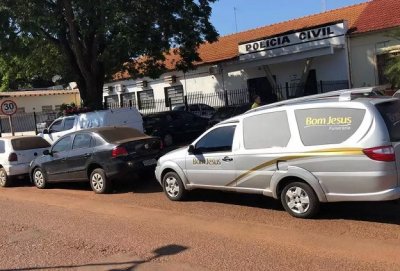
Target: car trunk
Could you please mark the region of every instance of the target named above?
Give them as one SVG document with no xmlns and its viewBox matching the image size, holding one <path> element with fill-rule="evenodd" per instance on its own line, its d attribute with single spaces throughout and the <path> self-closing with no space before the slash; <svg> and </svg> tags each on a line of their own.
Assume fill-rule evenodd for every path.
<svg viewBox="0 0 400 271">
<path fill-rule="evenodd" d="M 390 139 L 395 152 L 397 172 L 398 176 L 397 180 L 400 187 L 400 100 L 396 100 L 392 101 L 376 104 L 376 107 L 380 113 L 384 120 L 389 133 Z"/>
</svg>

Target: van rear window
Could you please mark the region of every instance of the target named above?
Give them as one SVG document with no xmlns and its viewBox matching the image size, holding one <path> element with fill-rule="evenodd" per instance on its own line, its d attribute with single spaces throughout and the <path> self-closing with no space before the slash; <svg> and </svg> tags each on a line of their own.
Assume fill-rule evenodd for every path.
<svg viewBox="0 0 400 271">
<path fill-rule="evenodd" d="M 393 101 L 381 103 L 376 105 L 376 107 L 380 113 L 383 118 L 385 122 L 392 142 L 399 141 L 400 141 L 400 100 L 398 101 Z"/>
<path fill-rule="evenodd" d="M 50 147 L 50 144 L 44 139 L 40 137 L 27 137 L 23 138 L 16 138 L 11 140 L 11 144 L 12 144 L 14 150 L 19 151 L 27 150 L 31 149 L 46 148 Z"/>
</svg>

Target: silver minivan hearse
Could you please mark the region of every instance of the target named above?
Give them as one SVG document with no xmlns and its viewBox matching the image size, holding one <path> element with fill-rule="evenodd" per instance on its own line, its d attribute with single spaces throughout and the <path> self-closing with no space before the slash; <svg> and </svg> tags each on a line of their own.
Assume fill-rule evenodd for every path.
<svg viewBox="0 0 400 271">
<path fill-rule="evenodd" d="M 320 202 L 357 201 L 378 201 L 400 199 L 400 99 L 380 96 L 372 87 L 337 91 L 284 101 L 253 109 L 241 115 L 221 122 L 204 133 L 189 146 L 170 152 L 159 159 L 156 169 L 156 176 L 170 200 L 181 200 L 188 190 L 199 188 L 214 189 L 247 193 L 256 193 L 280 199 L 285 210 L 295 217 L 309 218 L 318 213 Z"/>
</svg>

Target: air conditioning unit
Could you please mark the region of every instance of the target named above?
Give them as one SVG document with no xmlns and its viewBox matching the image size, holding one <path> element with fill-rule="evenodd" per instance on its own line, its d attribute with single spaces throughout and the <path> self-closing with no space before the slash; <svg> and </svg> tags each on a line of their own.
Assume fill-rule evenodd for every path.
<svg viewBox="0 0 400 271">
<path fill-rule="evenodd" d="M 171 84 L 176 83 L 177 79 L 176 75 L 171 75 L 169 76 L 165 76 L 164 78 L 164 82 L 167 83 Z"/>
<path fill-rule="evenodd" d="M 120 84 L 116 84 L 118 85 L 115 85 L 115 89 L 117 93 L 121 93 L 125 92 L 126 88 L 125 85 Z"/>
<path fill-rule="evenodd" d="M 142 81 L 137 82 L 137 86 L 143 88 L 147 88 L 148 86 L 148 81 L 144 80 Z"/>
<path fill-rule="evenodd" d="M 103 92 L 105 93 L 109 93 L 108 94 L 113 92 L 113 86 L 104 86 L 103 88 Z"/>
<path fill-rule="evenodd" d="M 218 65 L 212 65 L 214 66 L 210 66 L 209 69 L 209 74 L 212 75 L 216 75 L 221 73 L 221 67 Z"/>
</svg>

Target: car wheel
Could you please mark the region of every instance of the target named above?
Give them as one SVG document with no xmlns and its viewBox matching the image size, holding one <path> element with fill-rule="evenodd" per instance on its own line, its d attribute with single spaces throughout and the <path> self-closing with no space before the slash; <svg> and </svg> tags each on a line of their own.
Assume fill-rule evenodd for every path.
<svg viewBox="0 0 400 271">
<path fill-rule="evenodd" d="M 40 189 L 44 189 L 46 187 L 47 183 L 46 177 L 41 168 L 36 168 L 33 173 L 32 175 L 32 179 L 35 186 Z"/>
<path fill-rule="evenodd" d="M 7 173 L 4 168 L 0 168 L 0 187 L 7 187 L 11 185 L 11 177 L 7 175 Z"/>
<path fill-rule="evenodd" d="M 110 190 L 111 186 L 111 182 L 110 181 L 106 176 L 104 170 L 100 168 L 98 168 L 93 170 L 90 176 L 90 184 L 93 191 L 98 194 L 102 194 L 106 193 Z"/>
<path fill-rule="evenodd" d="M 168 172 L 163 178 L 163 188 L 166 195 L 170 200 L 175 201 L 179 201 L 184 199 L 187 193 L 187 191 L 184 186 L 182 181 L 178 174 L 174 172 Z"/>
<path fill-rule="evenodd" d="M 166 134 L 163 139 L 164 145 L 167 147 L 171 146 L 172 144 L 173 146 L 174 141 L 173 143 L 173 138 L 171 134 Z"/>
<path fill-rule="evenodd" d="M 285 186 L 281 194 L 281 201 L 284 208 L 288 213 L 295 217 L 302 218 L 311 218 L 316 215 L 319 210 L 319 201 L 315 193 L 311 187 L 307 184 L 300 182 L 292 182 Z"/>
</svg>

